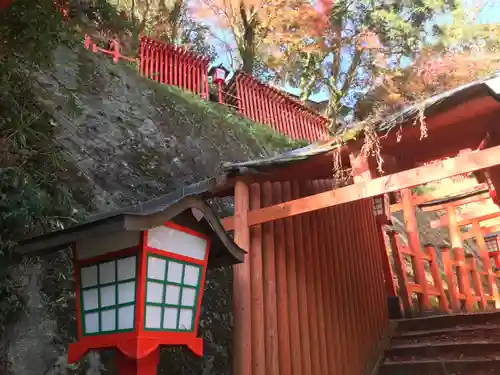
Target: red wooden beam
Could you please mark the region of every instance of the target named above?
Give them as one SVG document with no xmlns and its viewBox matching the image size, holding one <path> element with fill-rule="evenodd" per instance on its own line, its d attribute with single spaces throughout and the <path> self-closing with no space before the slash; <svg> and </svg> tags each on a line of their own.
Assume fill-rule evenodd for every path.
<svg viewBox="0 0 500 375">
<path fill-rule="evenodd" d="M 254 225 L 296 215 L 361 199 L 368 198 L 403 189 L 416 186 L 461 174 L 475 171 L 497 165 L 500 161 L 500 145 L 488 149 L 460 156 L 439 163 L 424 166 L 348 186 L 269 207 L 249 212 L 248 223 Z M 223 222 L 227 230 L 233 228 L 232 219 L 226 218 Z"/>
</svg>

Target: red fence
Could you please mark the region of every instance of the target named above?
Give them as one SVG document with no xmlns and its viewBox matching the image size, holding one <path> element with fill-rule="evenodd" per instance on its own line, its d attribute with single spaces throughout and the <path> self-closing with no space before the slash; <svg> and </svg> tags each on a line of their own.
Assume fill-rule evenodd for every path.
<svg viewBox="0 0 500 375">
<path fill-rule="evenodd" d="M 263 123 L 269 125 L 276 131 L 286 135 L 294 139 L 304 139 L 312 142 L 320 140 L 325 140 L 329 138 L 329 134 L 328 130 L 329 120 L 290 96 L 278 90 L 260 82 L 251 76 L 239 70 L 227 85 L 225 102 L 234 105 L 239 109 L 240 113 L 254 121 Z"/>
<path fill-rule="evenodd" d="M 142 37 L 140 42 L 139 53 L 139 57 L 140 61 L 139 70 L 143 76 L 164 84 L 172 85 L 199 95 L 204 98 L 208 98 L 208 71 L 209 59 L 195 53 L 187 51 L 181 47 L 172 45 L 146 37 Z"/>
</svg>

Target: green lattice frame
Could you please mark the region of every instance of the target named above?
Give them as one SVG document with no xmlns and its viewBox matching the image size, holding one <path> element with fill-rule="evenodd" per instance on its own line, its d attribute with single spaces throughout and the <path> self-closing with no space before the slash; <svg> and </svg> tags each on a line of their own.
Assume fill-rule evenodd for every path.
<svg viewBox="0 0 500 375">
<path fill-rule="evenodd" d="M 87 336 L 108 335 L 113 333 L 130 332 L 135 330 L 135 318 L 137 286 L 137 255 L 125 255 L 115 259 L 103 260 L 84 264 L 79 266 L 80 311 L 82 330 L 82 335 Z M 115 309 L 115 323 L 118 328 L 118 311 L 120 307 L 125 307 L 127 306 L 132 306 L 134 307 L 132 328 L 122 329 L 118 329 L 107 331 L 102 331 L 102 325 L 101 312 L 104 311 Z M 136 277 L 118 281 L 118 273 L 117 260 L 131 257 L 135 258 L 136 265 L 135 276 Z M 118 285 L 129 282 L 134 281 L 134 301 L 125 303 L 118 303 Z M 100 284 L 100 279 L 99 264 L 114 262 L 115 276 L 115 282 Z M 81 272 L 83 268 L 91 267 L 92 266 L 97 266 L 97 285 L 89 287 L 83 287 L 82 282 Z M 101 287 L 115 285 L 115 304 L 110 306 L 101 307 Z M 85 290 L 97 289 L 98 295 L 98 308 L 88 310 L 84 310 L 84 299 L 83 295 Z M 85 314 L 97 312 L 99 317 L 99 332 L 86 333 Z"/>
<path fill-rule="evenodd" d="M 202 277 L 203 267 L 197 264 L 181 260 L 167 256 L 162 256 L 158 254 L 148 254 L 146 262 L 147 266 L 146 271 L 146 283 L 151 282 L 163 285 L 163 295 L 162 300 L 165 301 L 167 285 L 180 286 L 179 300 L 178 304 L 157 303 L 149 302 L 147 300 L 147 286 L 146 289 L 144 304 L 145 302 L 145 308 L 148 306 L 155 306 L 161 308 L 161 319 L 160 328 L 154 328 L 146 327 L 146 314 L 144 314 L 144 319 L 143 326 L 145 330 L 150 331 L 179 332 L 193 332 L 195 329 L 196 315 L 197 317 L 198 302 Z M 158 280 L 147 277 L 150 258 L 158 258 L 166 261 L 165 276 L 164 280 Z M 169 262 L 175 262 L 183 265 L 180 283 L 172 282 L 167 280 L 168 266 Z M 178 328 L 163 328 L 164 322 L 164 311 L 166 307 L 176 308 L 178 309 L 176 326 Z M 193 266 L 199 269 L 197 284 L 194 288 L 192 285 L 184 284 L 185 265 Z M 191 329 L 179 329 L 179 321 L 181 309 L 190 309 L 192 312 L 192 316 Z M 184 288 L 195 289 L 194 306 L 186 306 L 182 305 L 182 296 Z"/>
</svg>

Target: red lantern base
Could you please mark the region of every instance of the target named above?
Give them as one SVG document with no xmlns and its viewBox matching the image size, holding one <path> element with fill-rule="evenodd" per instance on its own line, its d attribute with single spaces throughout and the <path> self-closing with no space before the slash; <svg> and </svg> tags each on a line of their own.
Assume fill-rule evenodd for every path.
<svg viewBox="0 0 500 375">
<path fill-rule="evenodd" d="M 113 349 L 117 349 L 117 359 L 118 375 L 156 375 L 159 361 L 160 345 L 175 346 L 185 345 L 196 355 L 200 357 L 203 355 L 203 339 L 196 337 L 195 332 L 160 332 L 152 331 L 150 332 L 142 332 L 139 337 L 133 332 L 94 336 L 85 336 L 78 341 L 69 345 L 68 356 L 68 362 L 73 363 L 78 362 L 89 350 Z"/>
<path fill-rule="evenodd" d="M 144 357 L 136 359 L 129 357 L 125 355 L 120 351 L 118 351 L 116 359 L 117 363 L 118 375 L 155 375 L 157 372 L 157 368 L 159 361 L 160 348 L 157 348 L 156 350 Z"/>
</svg>

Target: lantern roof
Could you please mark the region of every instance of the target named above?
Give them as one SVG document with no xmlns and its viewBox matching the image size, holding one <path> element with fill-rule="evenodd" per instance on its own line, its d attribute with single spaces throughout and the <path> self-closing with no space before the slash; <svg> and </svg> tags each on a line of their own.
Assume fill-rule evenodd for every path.
<svg viewBox="0 0 500 375">
<path fill-rule="evenodd" d="M 223 69 L 226 73 L 227 75 L 230 71 L 221 63 L 218 65 L 214 65 L 209 69 L 208 74 L 211 75 L 214 70 L 217 69 Z"/>
<path fill-rule="evenodd" d="M 189 187 L 155 199 L 113 212 L 92 216 L 88 221 L 76 226 L 27 239 L 20 241 L 16 249 L 17 253 L 23 255 L 42 255 L 60 250 L 86 238 L 90 238 L 100 235 L 127 232 L 140 232 L 162 225 L 168 221 L 188 227 L 210 238 L 211 244 L 208 267 L 213 268 L 225 265 L 229 265 L 243 262 L 245 251 L 235 244 L 224 229 L 216 214 L 204 200 L 197 194 L 190 194 Z"/>
</svg>

